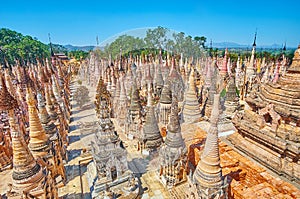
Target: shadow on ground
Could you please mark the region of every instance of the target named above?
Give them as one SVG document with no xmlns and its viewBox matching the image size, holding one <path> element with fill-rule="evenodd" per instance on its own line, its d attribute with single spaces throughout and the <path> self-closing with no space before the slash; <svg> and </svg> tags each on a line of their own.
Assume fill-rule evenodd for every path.
<svg viewBox="0 0 300 199">
<path fill-rule="evenodd" d="M 73 124 L 69 126 L 69 132 L 70 132 L 74 131 L 78 129 L 78 125 L 74 124 Z"/>
<path fill-rule="evenodd" d="M 90 194 L 91 193 L 83 193 L 82 195 L 79 193 L 74 194 L 76 193 L 70 193 L 68 194 L 67 194 L 61 197 L 64 199 L 90 199 L 92 198 Z"/>
<path fill-rule="evenodd" d="M 70 161 L 75 158 L 81 155 L 81 153 L 82 149 L 71 149 L 73 150 L 69 150 L 68 153 L 68 161 Z"/>
<path fill-rule="evenodd" d="M 69 144 L 71 144 L 80 140 L 80 136 L 78 135 L 71 135 L 67 137 L 70 139 L 69 140 Z"/>
<path fill-rule="evenodd" d="M 134 176 L 141 177 L 145 172 L 146 174 L 146 170 L 149 163 L 149 161 L 145 159 L 141 158 L 136 158 L 132 159 L 132 160 L 128 162 L 129 169 L 136 175 Z"/>
<path fill-rule="evenodd" d="M 68 165 L 66 166 L 65 166 L 67 177 L 67 182 L 70 182 L 71 181 L 78 176 L 79 176 L 79 165 Z M 87 167 L 83 165 L 81 165 L 81 176 L 83 176 L 83 174 L 87 171 Z"/>
</svg>

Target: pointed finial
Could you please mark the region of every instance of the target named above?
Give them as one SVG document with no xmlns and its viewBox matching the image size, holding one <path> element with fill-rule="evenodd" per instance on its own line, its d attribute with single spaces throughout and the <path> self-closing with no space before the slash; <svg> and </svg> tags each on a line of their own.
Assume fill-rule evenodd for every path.
<svg viewBox="0 0 300 199">
<path fill-rule="evenodd" d="M 50 44 L 50 49 L 51 55 L 53 58 L 54 54 L 51 41 L 50 33 L 48 33 L 49 42 Z"/>
<path fill-rule="evenodd" d="M 283 48 L 284 53 L 286 50 L 286 40 Z"/>
<path fill-rule="evenodd" d="M 254 39 L 253 46 L 254 47 L 256 47 L 256 40 L 257 32 L 257 28 L 256 30 Z"/>
</svg>

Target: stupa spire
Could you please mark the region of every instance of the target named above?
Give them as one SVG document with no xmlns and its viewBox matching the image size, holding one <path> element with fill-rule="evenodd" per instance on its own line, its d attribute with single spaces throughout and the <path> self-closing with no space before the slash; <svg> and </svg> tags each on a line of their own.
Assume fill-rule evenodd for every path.
<svg viewBox="0 0 300 199">
<path fill-rule="evenodd" d="M 51 138 L 53 135 L 54 137 L 57 132 L 57 128 L 53 121 L 52 121 L 50 116 L 46 108 L 46 104 L 44 96 L 40 93 L 38 93 L 37 98 L 38 102 L 39 116 L 41 123 L 46 133 L 51 140 Z"/>
<path fill-rule="evenodd" d="M 170 87 L 168 83 L 166 81 L 162 90 L 160 101 L 160 115 L 159 120 L 165 125 L 167 125 L 169 121 L 169 117 L 171 108 L 172 98 L 172 92 Z"/>
<path fill-rule="evenodd" d="M 49 140 L 46 135 L 46 133 L 42 126 L 41 122 L 38 116 L 38 112 L 36 107 L 36 103 L 32 92 L 30 87 L 29 86 L 26 90 L 26 100 L 28 105 L 29 119 L 30 132 L 29 133 L 30 138 L 29 147 L 32 152 L 34 156 L 38 156 L 42 157 L 46 155 L 48 153 L 49 147 Z"/>
<path fill-rule="evenodd" d="M 194 74 L 194 69 L 192 69 L 190 74 L 189 81 L 189 87 L 187 91 L 185 96 L 185 100 L 183 110 L 183 116 L 184 122 L 194 122 L 200 119 L 201 115 L 200 112 L 200 108 L 198 100 L 196 94 Z"/>
<path fill-rule="evenodd" d="M 228 48 L 226 48 L 225 53 L 223 60 L 223 62 L 222 66 L 220 70 L 220 75 L 224 78 L 227 76 L 228 72 L 228 67 L 227 69 L 228 61 Z"/>
<path fill-rule="evenodd" d="M 253 44 L 253 45 L 251 46 L 256 47 L 256 42 L 257 30 L 256 30 Z"/>
<path fill-rule="evenodd" d="M 214 94 L 214 101 L 211 115 L 210 120 L 210 127 L 208 131 L 206 140 L 202 155 L 201 154 L 201 159 L 198 164 L 193 176 L 193 180 L 197 188 L 198 194 L 200 198 L 214 198 L 213 195 L 218 193 L 220 199 L 225 193 L 223 189 L 224 187 L 224 181 L 222 177 L 222 170 L 220 164 L 220 158 L 218 140 L 218 130 L 217 126 L 219 118 L 220 94 Z"/>
<path fill-rule="evenodd" d="M 178 102 L 175 96 L 173 96 L 172 104 L 171 108 L 170 121 L 167 127 L 167 136 L 164 144 L 161 146 L 159 154 L 161 162 L 160 167 L 160 176 L 162 179 L 162 181 L 166 186 L 171 187 L 181 182 L 186 180 L 184 174 L 185 170 L 184 166 L 184 158 L 186 155 L 186 148 L 181 133 L 181 128 L 179 120 L 178 111 Z"/>
<path fill-rule="evenodd" d="M 29 149 L 23 137 L 20 132 L 16 130 L 16 124 L 12 122 L 11 127 L 12 146 L 13 150 L 13 174 L 12 172 L 13 185 L 12 190 L 19 194 L 26 190 L 28 191 L 38 186 L 38 184 L 43 178 L 42 167 L 37 163 Z M 10 198 L 10 193 L 8 193 L 8 198 Z"/>
<path fill-rule="evenodd" d="M 8 90 L 3 76 L 0 73 L 1 86 L 2 88 L 0 90 L 0 110 L 11 110 L 17 107 L 17 102 L 15 98 L 10 94 Z"/>
<path fill-rule="evenodd" d="M 155 149 L 159 147 L 161 145 L 162 141 L 162 136 L 161 136 L 157 121 L 155 117 L 154 109 L 153 104 L 152 93 L 149 88 L 148 90 L 147 109 L 148 109 L 146 115 L 145 123 L 143 127 L 143 132 L 144 136 L 143 137 L 145 145 L 145 148 L 150 149 Z"/>
<path fill-rule="evenodd" d="M 178 107 L 178 102 L 175 96 L 173 96 L 172 99 L 171 111 L 170 116 L 170 120 L 168 125 L 167 126 L 168 133 L 165 142 L 169 147 L 174 148 L 184 147 L 185 143 L 184 145 L 183 139 L 181 135 L 181 128 L 179 118 L 178 112 L 179 114 Z"/>
</svg>

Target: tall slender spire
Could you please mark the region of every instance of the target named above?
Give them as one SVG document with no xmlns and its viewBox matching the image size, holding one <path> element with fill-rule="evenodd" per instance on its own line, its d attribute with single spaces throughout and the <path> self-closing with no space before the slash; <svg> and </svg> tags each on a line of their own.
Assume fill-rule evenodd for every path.
<svg viewBox="0 0 300 199">
<path fill-rule="evenodd" d="M 256 47 L 256 40 L 257 32 L 257 28 L 256 30 L 254 40 L 254 41 L 252 46 L 255 47 Z"/>
<path fill-rule="evenodd" d="M 201 154 L 201 159 L 198 164 L 193 176 L 193 180 L 197 188 L 199 198 L 214 198 L 213 196 L 219 195 L 219 199 L 220 197 L 225 194 L 223 189 L 224 187 L 224 181 L 222 177 L 222 170 L 220 164 L 220 158 L 218 140 L 218 130 L 217 126 L 219 118 L 220 94 L 214 94 L 214 100 L 213 107 L 210 119 L 210 127 L 208 131 L 206 140 L 202 155 Z"/>
<path fill-rule="evenodd" d="M 54 53 L 51 41 L 50 33 L 48 33 L 48 35 L 50 46 L 50 52 L 52 57 L 54 57 Z"/>
<path fill-rule="evenodd" d="M 286 47 L 286 40 L 283 48 L 282 50 L 284 51 L 284 54 L 287 48 Z"/>
<path fill-rule="evenodd" d="M 49 149 L 49 140 L 44 129 L 43 129 L 42 125 L 38 116 L 38 112 L 36 107 L 36 103 L 30 87 L 28 87 L 27 90 L 26 100 L 28 104 L 29 120 L 30 131 L 29 134 L 30 138 L 29 147 L 32 152 L 34 156 L 38 156 L 42 157 L 46 155 L 48 153 Z"/>
<path fill-rule="evenodd" d="M 256 31 L 253 45 L 252 50 L 250 61 L 246 69 L 246 80 L 250 83 L 252 82 L 255 76 L 255 72 L 256 73 L 254 68 L 255 60 L 256 43 L 256 39 L 257 33 Z M 249 92 L 248 90 L 247 92 Z M 246 92 L 245 94 L 247 94 Z"/>
</svg>

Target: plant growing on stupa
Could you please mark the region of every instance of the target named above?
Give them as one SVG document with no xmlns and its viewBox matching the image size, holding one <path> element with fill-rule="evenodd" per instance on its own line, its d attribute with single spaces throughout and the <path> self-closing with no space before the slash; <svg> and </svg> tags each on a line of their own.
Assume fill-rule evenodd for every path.
<svg viewBox="0 0 300 199">
<path fill-rule="evenodd" d="M 81 86 L 79 87 L 78 87 L 74 95 L 74 98 L 77 103 L 81 109 L 86 103 L 88 103 L 90 101 L 89 96 L 89 91 L 87 87 L 85 86 Z"/>
</svg>

